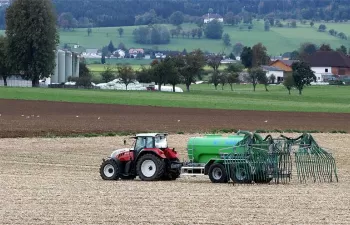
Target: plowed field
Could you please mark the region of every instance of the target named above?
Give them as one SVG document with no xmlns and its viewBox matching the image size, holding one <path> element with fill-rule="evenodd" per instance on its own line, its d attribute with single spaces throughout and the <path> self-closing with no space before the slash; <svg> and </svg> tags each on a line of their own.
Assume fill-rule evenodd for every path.
<svg viewBox="0 0 350 225">
<path fill-rule="evenodd" d="M 113 105 L 57 102 L 12 100 L 0 100 L 0 137 L 25 137 L 51 134 L 62 135 L 74 133 L 88 133 L 117 132 L 126 131 L 130 132 L 151 131 L 176 132 L 201 132 L 224 128 L 248 130 L 264 129 L 269 130 L 277 129 L 281 130 L 292 129 L 325 131 L 342 130 L 350 132 L 350 113 L 313 113 L 250 111 L 228 110 L 193 109 L 158 107 Z"/>
<path fill-rule="evenodd" d="M 211 183 L 207 177 L 182 177 L 175 181 L 163 182 L 121 181 L 102 181 L 98 172 L 102 157 L 109 155 L 112 149 L 125 147 L 122 143 L 123 137 L 71 138 L 38 138 L 0 139 L 0 224 L 59 224 L 85 224 L 219 224 L 350 224 L 350 134 L 314 134 L 315 139 L 323 146 L 330 148 L 337 160 L 339 183 L 315 184 L 300 184 L 294 181 L 285 185 L 247 185 L 243 186 Z M 185 148 L 189 135 L 170 135 L 168 144 L 177 149 L 182 157 L 186 158 Z M 12 125 L 19 130 L 21 122 L 31 128 L 31 123 L 34 119 L 18 119 L 19 125 Z M 67 130 L 59 121 L 51 123 Z M 35 107 L 25 110 L 35 112 Z M 56 111 L 48 107 L 47 111 L 52 112 Z M 47 112 L 46 116 L 50 118 L 51 114 Z M 286 134 L 295 137 L 297 134 Z M 22 112 L 15 112 L 16 116 Z M 113 124 L 120 123 L 121 119 Z"/>
</svg>

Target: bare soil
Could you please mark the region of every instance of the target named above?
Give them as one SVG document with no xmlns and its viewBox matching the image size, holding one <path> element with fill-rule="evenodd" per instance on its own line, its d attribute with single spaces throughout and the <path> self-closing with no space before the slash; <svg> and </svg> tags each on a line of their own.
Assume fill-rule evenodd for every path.
<svg viewBox="0 0 350 225">
<path fill-rule="evenodd" d="M 84 133 L 124 132 L 160 131 L 172 133 L 181 132 L 188 133 L 205 132 L 209 132 L 214 129 L 229 129 L 254 130 L 259 129 L 272 130 L 276 129 L 283 130 L 291 129 L 302 130 L 314 130 L 328 132 L 335 130 L 341 130 L 350 132 L 350 113 L 309 113 L 254 111 L 225 110 L 159 107 L 115 105 L 38 101 L 12 100 L 0 100 L 0 137 L 27 137 L 53 135 L 64 135 Z"/>
<path fill-rule="evenodd" d="M 350 134 L 315 134 L 314 136 L 321 145 L 329 149 L 336 157 L 339 179 L 339 183 L 316 183 L 300 184 L 296 182 L 283 185 L 242 185 L 212 184 L 207 177 L 182 177 L 175 181 L 151 182 L 144 182 L 137 179 L 133 181 L 103 181 L 99 175 L 99 167 L 102 158 L 108 156 L 114 148 L 123 148 L 123 137 L 74 138 L 22 138 L 18 139 L 8 138 L 0 139 L 0 224 L 66 224 L 153 224 L 302 224 L 350 224 Z M 185 148 L 188 138 L 197 134 L 189 135 L 169 135 L 169 145 L 176 148 L 186 160 Z M 12 126 L 19 130 L 22 123 L 31 127 L 39 127 L 36 125 L 30 126 L 32 119 L 20 119 Z M 55 118 L 55 111 L 48 106 L 46 115 L 48 120 Z M 62 124 L 70 124 L 66 121 L 60 122 L 50 124 L 68 130 Z M 14 112 L 13 119 L 22 112 Z M 75 115 L 67 112 L 65 118 Z M 93 112 L 89 118 L 98 116 Z M 299 134 L 285 134 L 294 137 Z M 31 113 L 37 111 L 33 106 Z M 148 121 L 143 121 L 148 124 L 153 124 Z M 131 119 L 122 123 L 127 124 Z M 141 112 L 135 114 L 142 116 Z M 120 120 L 113 124 L 119 124 Z M 129 139 L 127 144 L 131 145 Z"/>
</svg>

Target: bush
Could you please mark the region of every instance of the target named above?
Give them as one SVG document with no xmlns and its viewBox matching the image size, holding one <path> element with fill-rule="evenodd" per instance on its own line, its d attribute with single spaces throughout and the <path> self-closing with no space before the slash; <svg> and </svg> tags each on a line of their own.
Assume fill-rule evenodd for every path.
<svg viewBox="0 0 350 225">
<path fill-rule="evenodd" d="M 343 81 L 339 80 L 331 80 L 330 82 L 329 80 L 329 85 L 344 85 Z"/>
<path fill-rule="evenodd" d="M 212 20 L 211 22 L 207 23 L 207 24 L 204 31 L 206 37 L 210 39 L 220 39 L 222 38 L 223 30 L 223 25 L 219 22 L 216 20 Z"/>
<path fill-rule="evenodd" d="M 92 77 L 90 76 L 82 76 L 84 77 L 79 77 L 77 80 L 75 85 L 77 86 L 90 87 L 92 86 L 91 81 L 92 83 Z"/>
<path fill-rule="evenodd" d="M 75 77 L 69 76 L 68 78 L 68 82 L 76 82 L 77 81 L 79 77 Z"/>
</svg>

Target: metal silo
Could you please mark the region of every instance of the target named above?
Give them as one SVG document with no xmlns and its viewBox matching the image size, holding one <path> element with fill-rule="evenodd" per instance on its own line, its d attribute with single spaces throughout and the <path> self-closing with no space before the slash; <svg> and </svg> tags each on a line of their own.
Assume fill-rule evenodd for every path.
<svg viewBox="0 0 350 225">
<path fill-rule="evenodd" d="M 60 83 L 65 82 L 65 52 L 61 50 L 59 50 L 58 53 L 58 82 Z"/>
<path fill-rule="evenodd" d="M 58 51 L 55 51 L 55 67 L 54 72 L 51 76 L 51 84 L 54 83 L 58 83 Z"/>
<path fill-rule="evenodd" d="M 72 74 L 73 72 L 72 76 L 75 77 L 79 77 L 79 60 L 78 55 L 77 53 L 73 53 L 72 60 L 72 71 L 73 69 Z"/>
<path fill-rule="evenodd" d="M 72 67 L 72 53 L 70 52 L 66 52 L 65 63 L 65 81 L 68 81 L 68 77 L 72 76 L 73 73 L 72 70 L 73 72 Z"/>
<path fill-rule="evenodd" d="M 76 63 L 75 68 L 74 75 L 75 77 L 79 77 L 79 67 L 80 63 L 79 65 L 80 59 L 78 55 L 76 55 L 76 58 L 75 65 Z"/>
</svg>

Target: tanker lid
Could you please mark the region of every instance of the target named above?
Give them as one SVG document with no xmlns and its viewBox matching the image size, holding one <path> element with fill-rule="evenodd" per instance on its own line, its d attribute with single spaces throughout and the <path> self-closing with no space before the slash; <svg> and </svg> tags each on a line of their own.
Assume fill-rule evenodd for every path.
<svg viewBox="0 0 350 225">
<path fill-rule="evenodd" d="M 244 137 L 244 135 L 228 135 L 229 138 L 240 138 Z"/>
<path fill-rule="evenodd" d="M 205 137 L 222 137 L 222 135 L 218 134 L 206 134 Z"/>
</svg>

